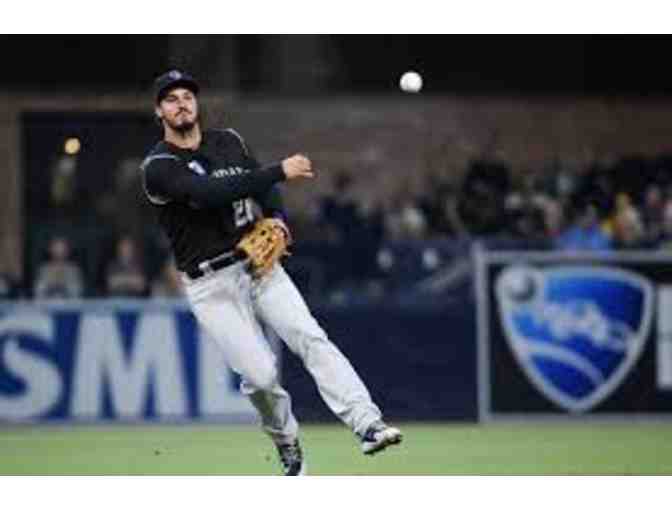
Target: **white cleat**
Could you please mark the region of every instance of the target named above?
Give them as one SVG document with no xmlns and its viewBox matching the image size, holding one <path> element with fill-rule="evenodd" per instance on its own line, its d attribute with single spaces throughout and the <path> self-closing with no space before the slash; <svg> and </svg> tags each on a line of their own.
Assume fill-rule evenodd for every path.
<svg viewBox="0 0 672 510">
<path fill-rule="evenodd" d="M 366 455 L 372 455 L 381 451 L 389 446 L 398 444 L 402 442 L 403 436 L 399 429 L 386 425 L 383 421 L 378 421 L 371 425 L 367 430 L 364 435 L 360 437 L 361 441 L 362 452 Z"/>
</svg>

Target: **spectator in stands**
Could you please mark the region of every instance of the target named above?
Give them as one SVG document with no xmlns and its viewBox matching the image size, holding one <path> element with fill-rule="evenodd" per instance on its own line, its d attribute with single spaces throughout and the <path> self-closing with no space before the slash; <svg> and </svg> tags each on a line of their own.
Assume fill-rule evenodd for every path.
<svg viewBox="0 0 672 510">
<path fill-rule="evenodd" d="M 327 240 L 331 241 L 334 258 L 330 262 L 331 279 L 338 285 L 351 285 L 353 279 L 365 277 L 375 267 L 375 257 L 382 230 L 379 225 L 381 221 L 379 210 L 374 204 L 358 202 L 354 196 L 353 180 L 350 175 L 343 173 L 336 176 L 333 191 L 321 199 L 318 217 L 318 223 L 326 233 Z"/>
<path fill-rule="evenodd" d="M 615 208 L 611 216 L 605 223 L 605 231 L 614 240 L 614 244 L 617 249 L 635 249 L 644 247 L 645 235 L 644 227 L 639 212 L 633 204 L 628 193 L 619 193 L 616 198 L 615 203 Z"/>
<path fill-rule="evenodd" d="M 155 298 L 173 298 L 183 296 L 183 289 L 181 283 L 179 271 L 177 269 L 172 257 L 168 257 L 165 261 L 161 271 L 157 278 L 153 281 L 151 288 L 151 296 Z"/>
<path fill-rule="evenodd" d="M 466 237 L 470 234 L 459 213 L 459 193 L 451 191 L 444 196 L 443 210 L 445 226 L 442 232 L 451 235 L 455 238 L 461 239 Z"/>
<path fill-rule="evenodd" d="M 4 273 L 0 273 L 0 300 L 17 299 L 20 295 L 20 289 L 18 284 L 14 278 L 10 274 L 2 272 Z"/>
<path fill-rule="evenodd" d="M 466 234 L 466 230 L 457 212 L 459 189 L 445 177 L 429 174 L 426 179 L 422 197 L 416 202 L 426 219 L 428 236 L 433 236 L 437 235 L 441 236 L 460 237 Z"/>
<path fill-rule="evenodd" d="M 539 241 L 546 237 L 543 211 L 537 207 L 526 207 L 514 210 L 510 217 L 509 234 L 518 239 L 529 241 Z"/>
<path fill-rule="evenodd" d="M 457 210 L 460 218 L 470 234 L 477 235 L 484 235 L 500 233 L 506 227 L 505 198 L 509 194 L 510 188 L 509 167 L 503 164 L 492 162 L 474 162 L 470 166 L 464 181 L 458 202 Z"/>
<path fill-rule="evenodd" d="M 153 216 L 154 212 L 142 196 L 142 186 L 138 169 L 142 162 L 135 158 L 128 158 L 120 161 L 113 174 L 114 178 L 113 185 L 109 186 L 104 193 L 96 198 L 95 209 L 99 216 L 113 232 L 127 231 L 136 225 L 146 224 L 146 219 Z"/>
<path fill-rule="evenodd" d="M 565 223 L 565 216 L 563 202 L 560 200 L 549 196 L 548 199 L 543 202 L 542 207 L 544 219 L 545 232 L 547 237 L 552 240 L 559 236 L 563 230 Z"/>
<path fill-rule="evenodd" d="M 539 191 L 536 180 L 533 175 L 527 175 L 523 181 L 521 189 L 510 192 L 506 198 L 505 205 L 508 223 L 507 228 L 509 234 L 516 238 L 520 239 L 537 241 L 544 238 L 546 229 L 544 222 L 544 216 L 543 205 L 547 196 Z"/>
<path fill-rule="evenodd" d="M 356 251 L 353 278 L 362 281 L 375 277 L 378 271 L 378 268 L 376 260 L 379 249 L 384 239 L 385 232 L 384 223 L 384 214 L 380 205 L 376 202 L 370 199 L 364 199 L 358 205 L 357 212 L 358 224 L 352 233 L 352 242 Z"/>
<path fill-rule="evenodd" d="M 659 238 L 657 240 L 657 245 L 659 249 L 668 251 L 672 251 L 672 201 L 668 201 L 664 209 L 661 231 Z"/>
<path fill-rule="evenodd" d="M 46 298 L 78 298 L 83 295 L 84 285 L 82 272 L 79 266 L 70 259 L 71 253 L 70 244 L 66 238 L 58 236 L 52 239 L 48 247 L 49 259 L 37 269 L 37 277 L 34 283 L 34 296 L 41 299 Z"/>
<path fill-rule="evenodd" d="M 612 247 L 612 241 L 602 229 L 599 220 L 596 206 L 592 202 L 582 207 L 573 225 L 557 238 L 555 244 L 556 248 L 567 251 L 591 251 L 610 250 Z"/>
<path fill-rule="evenodd" d="M 442 234 L 451 234 L 449 224 L 446 217 L 445 205 L 447 197 L 454 193 L 450 182 L 444 177 L 439 174 L 431 173 L 427 173 L 425 179 L 423 186 L 423 192 L 417 203 L 427 221 L 427 227 L 429 235 Z"/>
<path fill-rule="evenodd" d="M 344 173 L 336 176 L 334 182 L 334 191 L 321 199 L 320 208 L 320 221 L 322 225 L 332 233 L 331 237 L 341 243 L 347 241 L 353 229 L 357 227 L 358 220 L 357 211 L 357 204 L 352 195 L 353 184 L 352 177 Z"/>
<path fill-rule="evenodd" d="M 57 159 L 51 168 L 51 177 L 49 199 L 50 210 L 49 212 L 52 218 L 69 219 L 77 217 L 81 204 L 78 199 L 80 194 L 78 179 L 78 160 L 76 156 L 72 155 L 64 154 Z"/>
<path fill-rule="evenodd" d="M 426 238 L 428 223 L 422 209 L 414 198 L 406 193 L 402 193 L 400 197 L 394 201 L 394 206 L 388 212 L 385 218 L 385 229 L 388 239 L 401 240 L 421 239 Z"/>
<path fill-rule="evenodd" d="M 590 202 L 596 209 L 597 215 L 602 218 L 606 217 L 614 210 L 614 198 L 616 195 L 617 183 L 614 182 L 615 178 L 613 172 L 610 172 L 603 162 L 595 162 L 587 172 L 581 176 L 576 190 L 573 196 L 580 203 Z"/>
<path fill-rule="evenodd" d="M 106 275 L 106 291 L 108 296 L 127 297 L 138 297 L 145 296 L 147 292 L 147 279 L 141 264 L 137 255 L 137 250 L 135 240 L 129 236 L 124 236 L 119 239 L 116 249 L 116 255 L 115 259 L 111 261 L 107 268 Z"/>
<path fill-rule="evenodd" d="M 656 184 L 651 184 L 646 189 L 644 197 L 644 202 L 641 211 L 641 217 L 645 231 L 645 237 L 649 244 L 655 244 L 662 234 L 662 229 L 664 218 L 665 203 L 662 190 L 660 186 Z"/>
<path fill-rule="evenodd" d="M 572 195 L 576 188 L 578 179 L 575 173 L 568 169 L 563 167 L 558 162 L 553 169 L 553 183 L 551 187 L 552 192 L 560 199 L 566 199 Z"/>
</svg>

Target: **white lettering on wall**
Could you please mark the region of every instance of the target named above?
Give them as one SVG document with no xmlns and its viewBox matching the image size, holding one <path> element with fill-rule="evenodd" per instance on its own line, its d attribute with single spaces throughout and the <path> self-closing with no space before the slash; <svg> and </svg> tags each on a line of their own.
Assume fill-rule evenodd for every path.
<svg viewBox="0 0 672 510">
<path fill-rule="evenodd" d="M 60 398 L 63 387 L 61 375 L 57 367 L 47 359 L 22 349 L 18 339 L 20 335 L 28 335 L 41 342 L 52 344 L 54 334 L 52 320 L 49 316 L 37 312 L 33 313 L 15 315 L 0 319 L 0 337 L 7 337 L 5 341 L 0 344 L 0 362 L 10 374 L 22 381 L 25 386 L 25 391 L 17 395 L 8 394 L 4 395 L 0 393 L 0 418 L 7 419 L 25 419 L 39 417 L 47 412 Z"/>
<path fill-rule="evenodd" d="M 187 412 L 185 387 L 173 317 L 166 314 L 145 314 L 139 316 L 137 328 L 130 355 L 125 355 L 117 322 L 113 315 L 85 314 L 82 318 L 74 372 L 72 412 L 75 417 L 99 417 L 102 410 L 104 384 L 108 385 L 113 408 L 121 418 L 138 418 L 142 416 L 149 389 L 153 387 L 157 415 L 162 416 L 178 415 L 183 417 Z"/>
</svg>

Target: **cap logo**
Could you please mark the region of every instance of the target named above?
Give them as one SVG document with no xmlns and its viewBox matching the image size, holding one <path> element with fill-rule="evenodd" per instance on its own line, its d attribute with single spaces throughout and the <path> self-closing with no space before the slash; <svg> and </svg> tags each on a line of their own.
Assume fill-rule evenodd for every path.
<svg viewBox="0 0 672 510">
<path fill-rule="evenodd" d="M 182 78 L 182 73 L 178 71 L 174 70 L 169 73 L 169 77 L 174 80 L 177 80 Z"/>
</svg>

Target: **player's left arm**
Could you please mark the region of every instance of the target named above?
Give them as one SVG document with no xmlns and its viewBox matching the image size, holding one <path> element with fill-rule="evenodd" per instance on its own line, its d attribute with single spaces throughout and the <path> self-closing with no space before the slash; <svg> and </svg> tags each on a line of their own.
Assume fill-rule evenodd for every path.
<svg viewBox="0 0 672 510">
<path fill-rule="evenodd" d="M 278 226 L 283 230 L 288 244 L 292 244 L 293 240 L 291 233 L 288 226 L 286 210 L 285 211 L 281 193 L 279 186 L 275 185 L 265 193 L 254 196 L 253 197 L 260 207 L 264 217 L 269 217 L 277 220 Z"/>
<path fill-rule="evenodd" d="M 287 216 L 283 200 L 281 191 L 279 186 L 275 185 L 266 192 L 254 195 L 253 197 L 260 207 L 263 213 L 264 217 L 271 217 L 279 219 L 287 223 Z"/>
<path fill-rule="evenodd" d="M 264 217 L 273 218 L 278 220 L 278 224 L 283 230 L 289 244 L 293 241 L 288 225 L 288 217 L 285 209 L 280 186 L 276 184 L 267 190 L 262 192 L 251 195 L 251 197 L 259 206 Z M 253 169 L 262 168 L 260 164 L 251 150 L 240 134 L 238 134 L 234 129 L 226 130 L 236 138 L 240 146 L 241 151 L 247 167 Z"/>
</svg>

